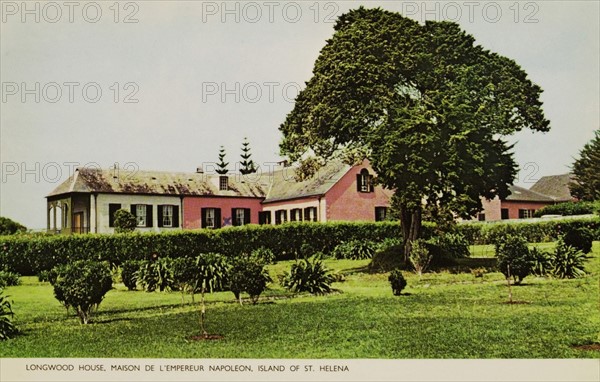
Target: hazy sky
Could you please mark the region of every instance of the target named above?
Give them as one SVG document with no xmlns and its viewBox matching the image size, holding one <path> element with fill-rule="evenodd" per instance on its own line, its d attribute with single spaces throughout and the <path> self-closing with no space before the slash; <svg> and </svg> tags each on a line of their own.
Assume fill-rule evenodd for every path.
<svg viewBox="0 0 600 382">
<path fill-rule="evenodd" d="M 32 228 L 45 228 L 45 196 L 68 177 L 74 166 L 90 164 L 107 168 L 115 164 L 148 170 L 192 171 L 202 163 L 216 161 L 219 144 L 226 147 L 229 161 L 238 160 L 242 138 L 248 136 L 257 163 L 278 161 L 279 126 L 293 106 L 293 97 L 311 76 L 312 66 L 325 42 L 332 35 L 334 18 L 361 4 L 398 11 L 417 20 L 431 19 L 456 21 L 484 47 L 515 60 L 544 91 L 542 98 L 547 118 L 551 119 L 551 131 L 545 134 L 525 132 L 511 138 L 516 143 L 515 156 L 522 169 L 515 183 L 529 187 L 539 176 L 564 173 L 600 124 L 599 3 L 595 1 L 508 1 L 482 2 L 342 1 L 248 2 L 142 1 L 122 2 L 115 8 L 114 1 L 78 2 L 71 4 L 28 1 L 24 10 L 21 1 L 1 1 L 2 11 L 0 35 L 2 98 L 0 114 L 1 140 L 0 215 L 12 218 Z"/>
</svg>

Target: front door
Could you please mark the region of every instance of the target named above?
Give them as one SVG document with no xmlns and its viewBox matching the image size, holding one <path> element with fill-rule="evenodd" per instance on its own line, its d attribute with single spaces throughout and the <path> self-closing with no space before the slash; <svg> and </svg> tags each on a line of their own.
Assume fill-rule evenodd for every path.
<svg viewBox="0 0 600 382">
<path fill-rule="evenodd" d="M 74 214 L 73 233 L 82 233 L 84 232 L 83 225 L 83 212 L 79 212 Z"/>
</svg>

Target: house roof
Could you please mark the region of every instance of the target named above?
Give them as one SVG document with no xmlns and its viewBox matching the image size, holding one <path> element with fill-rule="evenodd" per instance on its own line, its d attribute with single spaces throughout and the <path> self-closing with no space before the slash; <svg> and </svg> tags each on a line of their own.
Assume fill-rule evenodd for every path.
<svg viewBox="0 0 600 382">
<path fill-rule="evenodd" d="M 552 202 L 555 200 L 549 196 L 530 190 L 512 184 L 509 188 L 511 194 L 504 199 L 510 201 L 518 201 L 541 202 Z"/>
<path fill-rule="evenodd" d="M 219 190 L 219 176 L 196 173 L 185 173 L 150 171 L 133 171 L 106 169 L 79 168 L 69 178 L 50 193 L 47 197 L 51 197 L 75 192 L 86 193 L 111 193 L 173 195 L 204 196 L 230 196 L 263 198 L 268 187 L 261 179 L 257 181 L 246 181 L 235 175 L 229 175 L 228 190 L 224 191 Z"/>
<path fill-rule="evenodd" d="M 555 201 L 569 201 L 573 199 L 568 184 L 574 181 L 573 174 L 563 174 L 559 175 L 545 176 L 539 179 L 530 189 L 531 190 L 551 197 Z"/>
<path fill-rule="evenodd" d="M 270 174 L 270 186 L 264 202 L 266 203 L 292 199 L 323 195 L 341 179 L 352 167 L 339 161 L 330 161 L 324 166 L 320 168 L 314 176 L 302 181 L 295 181 L 295 173 L 296 169 L 293 167 L 287 167 L 277 170 Z"/>
</svg>

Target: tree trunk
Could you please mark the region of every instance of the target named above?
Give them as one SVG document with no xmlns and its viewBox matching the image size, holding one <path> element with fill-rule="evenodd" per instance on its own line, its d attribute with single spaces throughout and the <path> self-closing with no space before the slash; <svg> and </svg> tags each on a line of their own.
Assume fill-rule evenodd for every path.
<svg viewBox="0 0 600 382">
<path fill-rule="evenodd" d="M 421 233 L 422 213 L 420 208 L 410 209 L 405 206 L 400 206 L 401 222 L 401 226 L 403 237 L 403 259 L 405 264 L 409 264 L 409 258 L 412 248 L 412 242 L 420 238 Z"/>
</svg>

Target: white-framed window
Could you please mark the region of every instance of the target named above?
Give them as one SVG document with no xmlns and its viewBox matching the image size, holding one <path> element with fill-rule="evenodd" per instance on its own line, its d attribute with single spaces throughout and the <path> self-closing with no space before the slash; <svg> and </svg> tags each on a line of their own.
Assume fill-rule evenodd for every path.
<svg viewBox="0 0 600 382">
<path fill-rule="evenodd" d="M 533 218 L 534 216 L 535 210 L 533 209 L 519 209 L 519 219 L 524 219 Z"/>
<path fill-rule="evenodd" d="M 369 174 L 368 170 L 366 169 L 362 169 L 358 175 L 357 173 L 357 191 L 364 193 L 374 192 L 373 183 L 373 176 Z"/>
<path fill-rule="evenodd" d="M 205 220 L 206 218 L 206 228 L 214 228 L 216 227 L 215 220 L 215 216 L 216 216 L 214 208 L 207 208 L 206 211 Z"/>
<path fill-rule="evenodd" d="M 245 213 L 244 209 L 238 208 L 235 209 L 234 224 L 236 226 L 241 226 L 245 224 Z"/>
<path fill-rule="evenodd" d="M 219 179 L 219 189 L 220 191 L 224 191 L 228 190 L 228 177 L 226 176 L 220 176 Z"/>
<path fill-rule="evenodd" d="M 171 205 L 165 205 L 161 207 L 163 208 L 162 215 L 162 226 L 165 227 L 172 227 L 173 225 L 173 206 Z"/>
<path fill-rule="evenodd" d="M 139 204 L 137 205 L 136 206 L 136 212 L 137 226 L 140 227 L 146 227 L 147 223 L 147 206 L 143 204 Z"/>
</svg>

